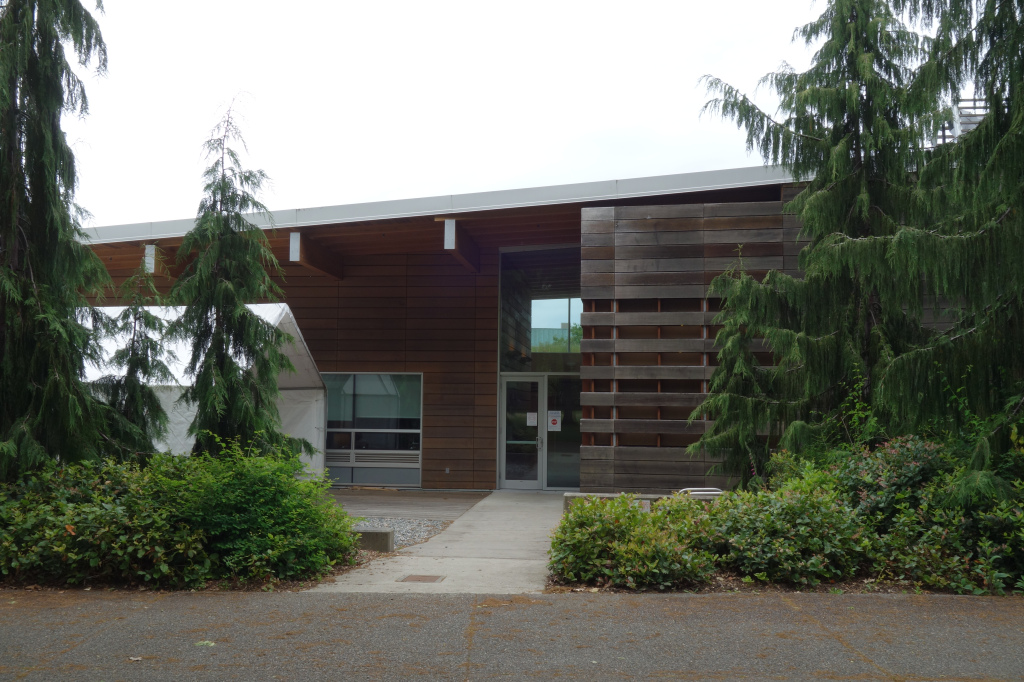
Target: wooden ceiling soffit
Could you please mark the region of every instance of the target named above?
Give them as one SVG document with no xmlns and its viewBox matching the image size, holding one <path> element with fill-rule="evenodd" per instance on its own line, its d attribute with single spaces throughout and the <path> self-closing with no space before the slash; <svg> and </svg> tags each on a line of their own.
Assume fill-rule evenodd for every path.
<svg viewBox="0 0 1024 682">
<path fill-rule="evenodd" d="M 300 265 L 308 269 L 339 280 L 344 279 L 343 265 L 341 256 L 317 240 L 312 239 L 306 234 L 299 232 L 291 232 L 289 236 L 289 245 L 288 262 Z"/>
<path fill-rule="evenodd" d="M 454 219 L 444 219 L 444 250 L 456 258 L 465 267 L 473 273 L 479 273 L 480 265 L 479 248 L 476 243 Z"/>
</svg>

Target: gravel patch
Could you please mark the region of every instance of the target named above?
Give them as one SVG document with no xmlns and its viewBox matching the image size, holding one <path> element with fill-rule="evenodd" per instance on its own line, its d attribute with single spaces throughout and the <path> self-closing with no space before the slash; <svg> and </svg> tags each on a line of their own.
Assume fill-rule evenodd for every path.
<svg viewBox="0 0 1024 682">
<path fill-rule="evenodd" d="M 395 536 L 395 548 L 398 549 L 420 543 L 439 533 L 451 525 L 452 521 L 445 520 L 412 519 L 388 517 L 372 517 L 364 517 L 360 523 L 367 526 L 379 528 L 393 528 Z"/>
</svg>

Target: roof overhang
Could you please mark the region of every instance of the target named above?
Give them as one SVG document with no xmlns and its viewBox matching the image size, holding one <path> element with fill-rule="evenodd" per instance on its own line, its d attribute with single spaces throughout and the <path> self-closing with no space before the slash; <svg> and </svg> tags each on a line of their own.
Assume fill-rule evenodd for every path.
<svg viewBox="0 0 1024 682">
<path fill-rule="evenodd" d="M 309 228 L 317 226 L 427 216 L 452 216 L 457 214 L 514 208 L 590 202 L 599 202 L 785 183 L 793 181 L 790 173 L 776 166 L 751 167 L 616 180 L 384 201 L 290 210 L 272 211 L 273 226 L 282 229 Z M 83 228 L 87 241 L 92 244 L 155 240 L 181 237 L 194 227 L 194 219 L 177 220 Z M 269 229 L 270 223 L 263 217 L 254 217 L 253 223 Z"/>
</svg>

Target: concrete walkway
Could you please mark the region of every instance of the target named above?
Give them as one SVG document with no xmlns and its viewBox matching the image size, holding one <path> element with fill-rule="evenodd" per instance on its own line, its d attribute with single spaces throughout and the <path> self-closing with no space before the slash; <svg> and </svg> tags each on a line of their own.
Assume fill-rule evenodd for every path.
<svg viewBox="0 0 1024 682">
<path fill-rule="evenodd" d="M 412 593 L 445 594 L 509 594 L 538 593 L 544 589 L 547 576 L 547 551 L 550 546 L 550 532 L 557 526 L 562 514 L 562 493 L 498 491 L 486 497 L 454 521 L 449 528 L 424 543 L 403 549 L 394 556 L 378 560 L 343 575 L 329 583 L 323 583 L 310 591 L 321 592 Z M 402 582 L 409 576 L 429 576 L 442 578 L 439 582 Z"/>
</svg>

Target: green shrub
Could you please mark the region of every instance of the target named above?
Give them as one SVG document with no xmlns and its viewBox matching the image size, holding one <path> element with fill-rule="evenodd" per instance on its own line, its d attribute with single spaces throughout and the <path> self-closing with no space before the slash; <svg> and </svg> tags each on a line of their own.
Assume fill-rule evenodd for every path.
<svg viewBox="0 0 1024 682">
<path fill-rule="evenodd" d="M 715 529 L 714 522 L 710 508 L 712 503 L 694 498 L 686 494 L 677 493 L 655 502 L 653 509 L 661 518 L 661 523 L 668 528 L 687 546 L 708 549 L 714 544 Z"/>
<path fill-rule="evenodd" d="M 658 512 L 653 512 L 648 522 L 640 524 L 629 539 L 614 541 L 611 545 L 611 571 L 610 580 L 612 584 L 635 589 L 652 586 L 661 589 L 675 586 L 707 582 L 715 570 L 715 557 L 709 552 L 689 547 L 676 532 L 660 526 Z"/>
<path fill-rule="evenodd" d="M 913 502 L 918 493 L 943 467 L 943 451 L 939 445 L 926 441 L 914 436 L 893 439 L 872 451 L 866 449 L 843 458 L 836 469 L 835 475 L 841 490 L 845 491 L 847 502 L 865 516 L 881 514 L 883 523 L 895 513 L 897 505 L 904 500 Z"/>
<path fill-rule="evenodd" d="M 880 580 L 907 580 L 927 587 L 952 590 L 958 593 L 1002 593 L 1007 576 L 998 569 L 999 556 L 995 553 L 991 542 L 983 540 L 979 548 L 970 538 L 970 521 L 961 510 L 950 510 L 933 507 L 926 503 L 914 508 L 902 502 L 891 521 L 888 531 L 876 540 L 871 572 Z"/>
<path fill-rule="evenodd" d="M 567 581 L 584 582 L 604 581 L 609 584 L 633 588 L 653 586 L 663 588 L 707 581 L 714 569 L 714 557 L 708 552 L 692 548 L 670 523 L 664 506 L 656 503 L 651 511 L 645 511 L 640 502 L 630 495 L 622 495 L 614 498 L 584 498 L 574 502 L 553 535 L 549 567 L 554 574 Z"/>
<path fill-rule="evenodd" d="M 195 586 L 211 579 L 299 578 L 323 575 L 335 562 L 349 560 L 354 553 L 356 539 L 350 518 L 326 496 L 324 479 L 299 480 L 295 475 L 302 470 L 297 458 L 282 455 L 250 457 L 229 445 L 227 458 L 154 456 L 146 469 L 133 464 L 91 463 L 61 467 L 55 465 L 0 488 L 0 571 L 6 579 L 79 583 L 87 580 L 184 586 Z"/>
<path fill-rule="evenodd" d="M 1024 504 L 1020 501 L 1024 490 L 1024 481 L 1015 481 L 1015 487 L 1019 493 L 1015 501 L 1001 501 L 990 509 L 977 514 L 977 519 L 979 534 L 993 543 L 998 548 L 1001 568 L 1010 575 L 1024 579 Z"/>
<path fill-rule="evenodd" d="M 242 581 L 273 576 L 282 579 L 323 574 L 336 560 L 349 558 L 355 551 L 356 536 L 352 533 L 352 521 L 326 494 L 327 483 L 323 478 L 299 479 L 303 467 L 297 458 L 285 456 L 248 456 L 236 451 L 220 457 L 161 457 L 150 464 L 154 480 L 174 499 L 178 514 L 207 537 L 211 550 L 217 553 L 219 573 Z"/>
<path fill-rule="evenodd" d="M 709 509 L 713 531 L 707 540 L 722 556 L 721 563 L 747 575 L 764 574 L 770 580 L 810 585 L 849 578 L 856 572 L 871 545 L 868 530 L 859 518 L 834 493 L 785 488 L 777 491 L 740 492 L 721 497 Z"/>
<path fill-rule="evenodd" d="M 946 473 L 938 477 L 930 484 L 917 492 L 917 498 L 913 504 L 904 501 L 899 503 L 884 532 L 876 539 L 872 567 L 872 573 L 882 580 L 908 580 L 929 587 L 976 594 L 992 593 L 1001 594 L 1021 573 L 1021 562 L 1024 551 L 1024 512 L 1018 503 L 1004 501 L 993 505 L 984 512 L 967 513 L 963 508 L 945 508 L 936 502 L 954 474 Z"/>
<path fill-rule="evenodd" d="M 0 570 L 5 578 L 20 580 L 58 580 L 72 584 L 94 579 L 133 583 L 193 585 L 211 577 L 211 560 L 206 550 L 204 533 L 177 519 L 173 509 L 166 508 L 160 499 L 146 495 L 150 475 L 131 464 L 86 463 L 60 469 L 53 465 L 24 479 L 20 483 L 0 487 Z"/>
<path fill-rule="evenodd" d="M 598 579 L 611 579 L 615 572 L 612 544 L 626 542 L 633 536 L 641 525 L 649 522 L 648 514 L 632 496 L 623 495 L 613 498 L 582 498 L 574 501 L 553 534 L 550 552 L 549 570 L 564 580 L 575 582 L 591 582 Z"/>
</svg>

